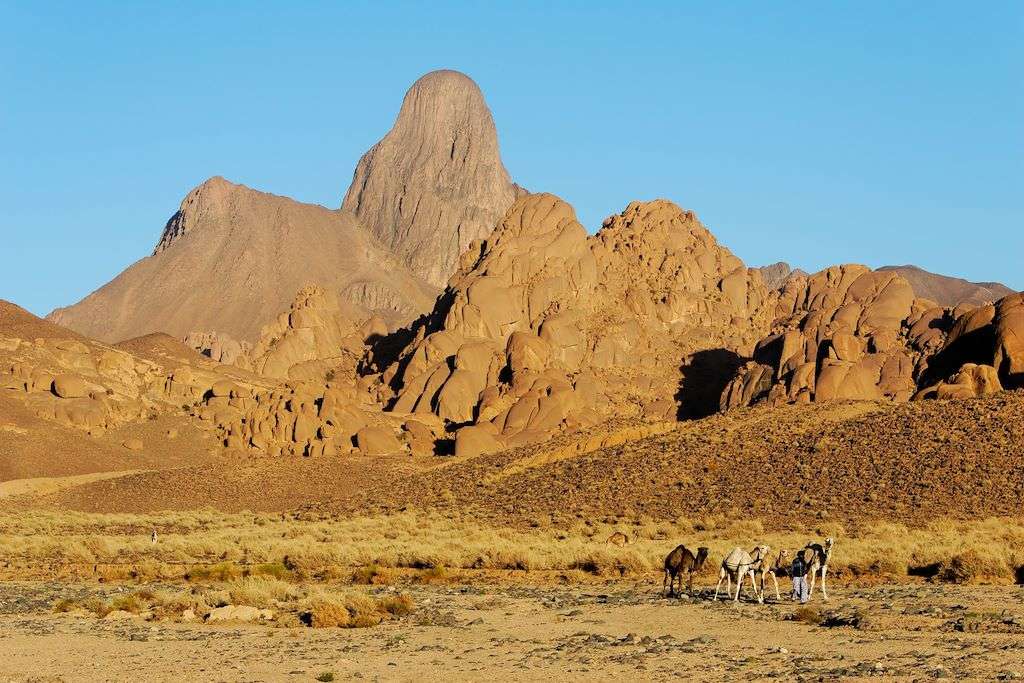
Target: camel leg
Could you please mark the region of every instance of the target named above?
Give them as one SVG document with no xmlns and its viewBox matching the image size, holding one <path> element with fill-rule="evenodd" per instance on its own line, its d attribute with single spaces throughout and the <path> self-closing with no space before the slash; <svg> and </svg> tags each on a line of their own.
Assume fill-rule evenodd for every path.
<svg viewBox="0 0 1024 683">
<path fill-rule="evenodd" d="M 737 576 L 737 587 L 734 599 L 734 602 L 738 602 L 739 598 L 742 588 L 743 581 L 745 577 L 745 572 L 740 572 Z"/>
<path fill-rule="evenodd" d="M 722 581 L 725 577 L 725 572 L 723 569 L 720 573 L 720 577 L 717 585 L 716 586 L 715 594 L 713 600 L 713 601 L 717 601 L 719 593 L 720 586 Z"/>
<path fill-rule="evenodd" d="M 693 571 L 688 572 L 687 585 L 687 594 L 692 596 L 693 592 L 692 584 L 693 582 Z"/>
<path fill-rule="evenodd" d="M 756 581 L 755 574 L 751 571 L 750 577 L 752 589 L 759 604 L 763 604 L 763 585 L 764 578 L 762 575 L 762 591 L 759 593 Z"/>
<path fill-rule="evenodd" d="M 825 579 L 827 571 L 827 566 L 823 566 L 821 570 L 821 592 L 823 596 L 823 601 L 828 601 L 828 597 L 826 589 L 826 584 Z"/>
<path fill-rule="evenodd" d="M 772 575 L 776 596 L 776 601 L 781 601 L 781 597 L 780 595 L 779 588 L 776 575 L 773 572 Z"/>
<path fill-rule="evenodd" d="M 816 568 L 809 572 L 809 588 L 808 595 L 812 599 L 815 583 L 817 572 Z"/>
</svg>

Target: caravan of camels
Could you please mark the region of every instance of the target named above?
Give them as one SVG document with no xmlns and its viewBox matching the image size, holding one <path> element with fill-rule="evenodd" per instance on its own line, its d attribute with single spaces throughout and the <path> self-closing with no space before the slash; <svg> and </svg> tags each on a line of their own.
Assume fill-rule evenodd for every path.
<svg viewBox="0 0 1024 683">
<path fill-rule="evenodd" d="M 794 598 L 806 603 L 813 593 L 816 582 L 820 577 L 820 590 L 823 600 L 828 601 L 826 578 L 835 540 L 829 536 L 821 543 L 812 542 L 794 553 L 783 548 L 772 560 L 769 545 L 757 545 L 749 552 L 739 547 L 733 548 L 722 561 L 713 599 L 717 602 L 722 583 L 726 582 L 726 596 L 732 595 L 733 601 L 738 603 L 744 579 L 748 577 L 757 603 L 763 603 L 766 584 L 769 577 L 773 582 L 776 600 L 781 600 L 777 577 L 782 574 L 794 579 Z M 681 544 L 671 551 L 664 560 L 663 590 L 671 597 L 681 592 L 684 575 L 686 578 L 686 594 L 692 594 L 693 576 L 701 570 L 709 556 L 709 547 L 700 546 L 696 553 Z M 621 547 L 629 543 L 629 536 L 617 531 L 608 538 L 607 543 Z M 733 581 L 736 585 L 735 594 L 732 590 Z"/>
</svg>

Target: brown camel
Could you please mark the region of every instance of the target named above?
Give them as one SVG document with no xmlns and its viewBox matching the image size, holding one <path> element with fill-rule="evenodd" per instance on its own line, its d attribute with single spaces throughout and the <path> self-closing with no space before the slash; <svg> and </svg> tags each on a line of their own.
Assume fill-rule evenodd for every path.
<svg viewBox="0 0 1024 683">
<path fill-rule="evenodd" d="M 675 588 L 677 578 L 681 589 L 683 573 L 687 575 L 686 594 L 692 594 L 692 585 L 693 575 L 700 571 L 709 554 L 709 547 L 699 547 L 696 555 L 683 545 L 679 545 L 667 555 L 664 562 L 663 592 L 667 584 L 669 597 L 676 595 Z"/>
<path fill-rule="evenodd" d="M 628 536 L 622 532 L 616 532 L 607 538 L 606 544 L 614 545 L 621 547 L 630 543 L 630 540 Z"/>
</svg>

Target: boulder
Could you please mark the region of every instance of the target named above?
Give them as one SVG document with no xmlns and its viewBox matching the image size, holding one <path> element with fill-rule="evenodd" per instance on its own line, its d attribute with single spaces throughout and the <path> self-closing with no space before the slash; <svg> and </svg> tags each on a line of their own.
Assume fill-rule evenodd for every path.
<svg viewBox="0 0 1024 683">
<path fill-rule="evenodd" d="M 473 425 L 457 430 L 455 442 L 455 457 L 470 457 L 495 452 L 501 450 L 502 446 L 486 427 L 478 425 Z"/>
<path fill-rule="evenodd" d="M 356 445 L 364 455 L 381 455 L 401 453 L 404 449 L 401 443 L 390 429 L 376 426 L 366 426 L 359 430 L 355 436 Z"/>
<path fill-rule="evenodd" d="M 79 377 L 73 375 L 63 374 L 59 374 L 52 379 L 52 391 L 56 396 L 66 399 L 82 398 L 88 396 L 90 391 L 90 386 L 86 381 Z"/>
</svg>

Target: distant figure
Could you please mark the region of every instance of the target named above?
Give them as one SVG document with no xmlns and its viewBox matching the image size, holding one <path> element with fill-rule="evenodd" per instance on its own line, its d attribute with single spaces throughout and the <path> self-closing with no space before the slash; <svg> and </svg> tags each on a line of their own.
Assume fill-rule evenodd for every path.
<svg viewBox="0 0 1024 683">
<path fill-rule="evenodd" d="M 790 569 L 793 585 L 792 597 L 794 601 L 799 600 L 800 604 L 807 604 L 809 597 L 809 590 L 807 578 L 808 564 L 803 551 L 795 553 Z"/>
<path fill-rule="evenodd" d="M 615 545 L 621 547 L 630 543 L 629 537 L 625 534 L 621 532 L 615 532 L 607 539 L 606 543 L 608 544 Z"/>
<path fill-rule="evenodd" d="M 157 541 L 157 533 L 155 529 L 153 529 L 151 533 L 151 543 L 156 545 Z"/>
</svg>

